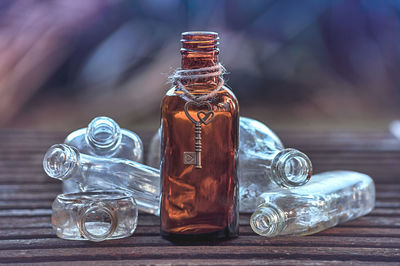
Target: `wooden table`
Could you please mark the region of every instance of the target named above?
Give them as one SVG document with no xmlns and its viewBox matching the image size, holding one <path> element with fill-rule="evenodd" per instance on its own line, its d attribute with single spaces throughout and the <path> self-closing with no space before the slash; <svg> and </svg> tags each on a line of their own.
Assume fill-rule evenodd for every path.
<svg viewBox="0 0 400 266">
<path fill-rule="evenodd" d="M 362 171 L 372 176 L 376 182 L 377 198 L 375 210 L 369 215 L 311 236 L 303 237 L 283 237 L 267 239 L 254 234 L 248 224 L 249 214 L 240 215 L 240 237 L 231 241 L 191 243 L 176 245 L 159 237 L 159 221 L 157 217 L 141 214 L 136 232 L 133 236 L 125 239 L 96 243 L 81 241 L 68 241 L 57 238 L 51 227 L 50 220 L 52 201 L 61 189 L 60 184 L 49 179 L 42 170 L 42 158 L 49 145 L 62 142 L 65 133 L 46 133 L 10 130 L 1 130 L 0 138 L 0 263 L 19 263 L 64 264 L 79 265 L 85 263 L 100 265 L 121 264 L 219 264 L 237 265 L 250 264 L 337 264 L 342 265 L 346 263 L 384 265 L 400 263 L 400 143 L 386 132 L 278 132 L 287 146 L 297 148 L 308 154 L 313 162 L 315 172 L 338 169 L 345 169 Z M 151 132 L 139 132 L 146 144 L 151 137 Z"/>
</svg>

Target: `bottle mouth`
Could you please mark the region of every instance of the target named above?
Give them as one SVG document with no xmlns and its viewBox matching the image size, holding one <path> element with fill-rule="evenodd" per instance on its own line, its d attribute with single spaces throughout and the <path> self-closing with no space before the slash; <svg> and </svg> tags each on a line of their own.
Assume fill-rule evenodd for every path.
<svg viewBox="0 0 400 266">
<path fill-rule="evenodd" d="M 278 235 L 282 230 L 285 223 L 284 218 L 279 210 L 279 209 L 267 204 L 262 204 L 264 205 L 260 205 L 252 215 L 250 219 L 250 224 L 253 231 L 258 234 L 264 236 L 268 237 L 272 237 Z"/>
<path fill-rule="evenodd" d="M 118 216 L 114 210 L 114 208 L 106 203 L 100 202 L 96 202 L 90 206 L 86 207 L 82 212 L 78 219 L 78 226 L 80 233 L 88 239 L 95 242 L 99 242 L 105 240 L 113 235 L 116 230 L 118 226 Z"/>
<path fill-rule="evenodd" d="M 308 156 L 301 152 L 295 149 L 284 149 L 277 154 L 274 159 L 271 166 L 273 174 L 273 178 L 276 183 L 282 186 L 287 187 L 294 187 L 301 186 L 305 184 L 310 180 L 312 173 L 312 164 Z"/>
<path fill-rule="evenodd" d="M 97 148 L 104 149 L 109 149 L 116 146 L 119 142 L 121 138 L 121 134 L 119 125 L 112 119 L 107 117 L 97 117 L 91 121 L 88 126 L 86 135 L 88 142 L 93 146 Z"/>
<path fill-rule="evenodd" d="M 186 32 L 182 33 L 182 37 L 181 42 L 182 43 L 181 54 L 185 54 L 193 52 L 200 53 L 196 55 L 201 57 L 201 52 L 208 56 L 208 53 L 216 54 L 220 53 L 218 48 L 219 44 L 219 40 L 218 33 L 213 32 L 199 31 L 193 31 L 191 32 Z"/>
<path fill-rule="evenodd" d="M 190 31 L 188 32 L 183 32 L 182 35 L 182 42 L 187 41 L 218 41 L 219 37 L 218 38 L 218 33 L 214 32 L 206 31 Z"/>
<path fill-rule="evenodd" d="M 76 149 L 72 147 L 65 144 L 57 144 L 50 147 L 46 153 L 43 160 L 43 167 L 46 174 L 52 178 L 63 180 L 67 179 L 73 172 L 78 162 L 78 153 Z"/>
</svg>

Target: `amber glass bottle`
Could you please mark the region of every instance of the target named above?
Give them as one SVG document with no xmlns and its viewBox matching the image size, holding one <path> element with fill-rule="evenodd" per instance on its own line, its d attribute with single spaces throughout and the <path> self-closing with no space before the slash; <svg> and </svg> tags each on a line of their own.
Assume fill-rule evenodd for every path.
<svg viewBox="0 0 400 266">
<path fill-rule="evenodd" d="M 238 103 L 233 93 L 223 85 L 213 97 L 200 101 L 194 100 L 188 96 L 188 92 L 197 97 L 206 95 L 218 88 L 219 80 L 218 76 L 189 80 L 181 80 L 187 92 L 176 86 L 169 90 L 163 100 L 162 104 L 161 179 L 162 191 L 160 212 L 161 220 L 161 235 L 166 238 L 175 239 L 222 238 L 236 237 L 238 233 L 238 192 L 237 165 L 239 110 Z M 218 33 L 208 32 L 187 32 L 182 34 L 182 46 L 181 50 L 183 70 L 195 69 L 214 66 L 218 65 L 219 43 Z"/>
</svg>

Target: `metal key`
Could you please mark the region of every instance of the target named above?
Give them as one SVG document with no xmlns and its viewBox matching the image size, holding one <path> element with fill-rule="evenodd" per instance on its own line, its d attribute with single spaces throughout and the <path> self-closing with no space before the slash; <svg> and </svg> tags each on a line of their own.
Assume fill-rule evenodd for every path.
<svg viewBox="0 0 400 266">
<path fill-rule="evenodd" d="M 215 115 L 209 102 L 198 102 L 190 101 L 185 104 L 184 108 L 186 116 L 195 124 L 195 152 L 184 152 L 184 164 L 196 165 L 194 167 L 198 169 L 202 168 L 201 159 L 202 144 L 201 141 L 202 124 L 206 125 L 212 121 Z M 197 107 L 205 107 L 208 109 L 205 111 L 202 110 L 197 112 L 197 116 L 198 120 L 192 117 L 189 112 L 189 108 L 192 106 Z"/>
</svg>

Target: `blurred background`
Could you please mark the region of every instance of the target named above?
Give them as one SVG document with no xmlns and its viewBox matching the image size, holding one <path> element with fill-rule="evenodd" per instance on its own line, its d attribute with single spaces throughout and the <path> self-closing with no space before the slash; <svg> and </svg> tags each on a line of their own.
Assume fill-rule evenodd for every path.
<svg viewBox="0 0 400 266">
<path fill-rule="evenodd" d="M 220 60 L 228 70 L 227 82 L 239 99 L 242 115 L 259 119 L 275 129 L 354 129 L 359 130 L 386 129 L 392 120 L 400 117 L 400 77 L 399 73 L 400 51 L 400 1 L 360 0 L 304 0 L 300 1 L 280 0 L 146 0 L 140 1 L 115 0 L 0 0 L 0 128 L 24 128 L 44 130 L 70 130 L 86 126 L 93 117 L 101 115 L 110 116 L 129 129 L 154 129 L 159 126 L 160 104 L 162 97 L 168 88 L 167 77 L 180 63 L 180 32 L 195 30 L 217 31 L 220 35 Z"/>
</svg>

